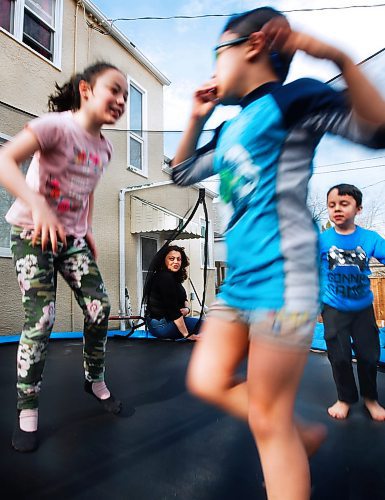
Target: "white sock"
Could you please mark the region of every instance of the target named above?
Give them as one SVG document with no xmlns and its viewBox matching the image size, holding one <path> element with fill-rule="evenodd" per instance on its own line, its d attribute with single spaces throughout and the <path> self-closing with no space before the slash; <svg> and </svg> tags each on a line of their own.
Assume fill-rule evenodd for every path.
<svg viewBox="0 0 385 500">
<path fill-rule="evenodd" d="M 104 381 L 100 381 L 102 382 L 93 382 L 92 385 L 92 390 L 96 397 L 97 397 L 102 400 L 108 399 L 111 395 Z"/>
<path fill-rule="evenodd" d="M 29 409 L 21 410 L 19 417 L 20 427 L 20 429 L 26 432 L 32 432 L 37 431 L 38 421 L 38 410 L 37 408 L 35 409 Z"/>
</svg>

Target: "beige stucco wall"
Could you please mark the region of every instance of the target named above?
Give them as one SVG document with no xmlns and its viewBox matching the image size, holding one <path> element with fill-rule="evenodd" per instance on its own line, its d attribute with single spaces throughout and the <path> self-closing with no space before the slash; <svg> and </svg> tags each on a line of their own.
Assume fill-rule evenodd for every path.
<svg viewBox="0 0 385 500">
<path fill-rule="evenodd" d="M 81 8 L 77 10 L 75 0 L 64 0 L 63 18 L 62 67 L 57 68 L 0 29 L 0 65 L 3 77 L 0 82 L 0 100 L 33 114 L 39 115 L 47 111 L 47 96 L 53 91 L 55 82 L 61 84 L 69 78 L 75 69 L 79 71 L 92 62 L 103 59 L 116 65 L 146 92 L 147 106 L 146 128 L 150 130 L 163 130 L 163 87 L 159 80 L 111 36 L 104 36 L 86 26 Z M 119 242 L 118 235 L 119 213 L 118 199 L 120 190 L 125 187 L 146 184 L 171 179 L 162 169 L 163 157 L 163 134 L 150 134 L 146 137 L 148 157 L 148 178 L 127 170 L 127 115 L 112 130 L 104 133 L 112 141 L 114 148 L 113 158 L 96 191 L 94 218 L 94 230 L 99 250 L 99 266 L 106 283 L 112 305 L 112 312 L 116 314 L 119 309 Z M 0 335 L 20 332 L 23 321 L 20 295 L 11 258 L 0 257 L 0 276 L 3 292 L 0 320 Z M 184 190 L 172 186 L 140 191 L 141 197 L 181 215 L 194 205 L 199 192 L 192 188 Z M 65 283 L 59 278 L 58 289 L 57 316 L 54 331 L 81 330 L 83 321 L 81 312 Z M 127 282 L 135 313 L 137 308 L 137 266 L 138 236 L 130 234 L 130 210 L 129 195 L 126 195 L 126 270 Z M 0 133 L 13 137 L 31 117 L 0 105 Z M 200 295 L 203 276 L 200 264 L 199 240 L 183 242 L 192 262 L 190 268 L 194 283 Z M 208 300 L 213 299 L 214 273 L 210 270 Z M 211 199 L 208 204 L 211 211 Z M 199 216 L 194 220 L 199 221 Z"/>
</svg>

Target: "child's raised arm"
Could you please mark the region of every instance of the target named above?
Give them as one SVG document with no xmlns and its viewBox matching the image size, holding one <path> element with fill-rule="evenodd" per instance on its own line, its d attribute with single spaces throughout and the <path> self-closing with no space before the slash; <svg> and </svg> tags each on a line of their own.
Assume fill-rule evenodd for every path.
<svg viewBox="0 0 385 500">
<path fill-rule="evenodd" d="M 34 224 L 34 232 L 32 242 L 34 245 L 41 234 L 41 240 L 42 248 L 45 249 L 49 240 L 51 241 L 53 251 L 57 252 L 57 232 L 61 240 L 65 243 L 66 239 L 64 228 L 59 222 L 42 195 L 32 190 L 27 184 L 24 176 L 20 170 L 19 165 L 30 157 L 33 153 L 39 149 L 39 144 L 34 134 L 26 127 L 12 140 L 2 147 L 0 151 L 0 184 L 4 186 L 6 190 L 16 197 L 21 199 L 31 210 Z"/>
<path fill-rule="evenodd" d="M 292 31 L 287 23 L 278 17 L 273 19 L 264 26 L 262 30 L 266 36 L 271 48 L 293 54 L 296 50 L 300 50 L 315 58 L 323 59 L 327 59 L 335 63 L 340 70 L 347 85 L 351 104 L 354 111 L 360 118 L 376 125 L 381 125 L 385 124 L 385 101 L 378 90 L 371 83 L 361 70 L 352 60 L 348 55 L 341 50 L 314 37 L 301 32 Z"/>
</svg>

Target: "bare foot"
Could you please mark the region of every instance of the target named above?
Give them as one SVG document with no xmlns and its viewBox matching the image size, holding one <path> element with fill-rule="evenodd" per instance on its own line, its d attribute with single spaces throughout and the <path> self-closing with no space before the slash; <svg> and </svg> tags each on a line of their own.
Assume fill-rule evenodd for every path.
<svg viewBox="0 0 385 500">
<path fill-rule="evenodd" d="M 328 412 L 331 417 L 338 419 L 346 419 L 348 415 L 350 409 L 350 405 L 348 403 L 338 400 L 335 404 L 328 408 Z"/>
<path fill-rule="evenodd" d="M 196 334 L 193 334 L 189 336 L 188 339 L 189 340 L 193 341 L 197 341 L 200 340 L 200 336 Z"/>
<path fill-rule="evenodd" d="M 384 408 L 375 400 L 371 400 L 364 398 L 364 403 L 371 416 L 373 420 L 380 421 L 385 421 L 385 408 Z"/>
<path fill-rule="evenodd" d="M 322 424 L 306 424 L 302 421 L 297 420 L 296 424 L 300 436 L 305 448 L 306 453 L 309 458 L 314 455 L 325 439 L 327 435 L 327 428 Z"/>
</svg>

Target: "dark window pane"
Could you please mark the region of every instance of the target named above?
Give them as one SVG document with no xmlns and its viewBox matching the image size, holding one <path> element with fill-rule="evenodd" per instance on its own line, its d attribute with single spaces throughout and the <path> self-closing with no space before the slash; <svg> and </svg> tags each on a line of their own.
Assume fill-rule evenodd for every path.
<svg viewBox="0 0 385 500">
<path fill-rule="evenodd" d="M 142 136 L 142 93 L 135 88 L 131 84 L 130 89 L 130 129 L 138 135 Z"/>
<path fill-rule="evenodd" d="M 36 18 L 25 9 L 24 16 L 23 41 L 32 48 L 48 59 L 52 60 L 52 53 L 53 33 L 51 29 L 40 20 Z"/>
<path fill-rule="evenodd" d="M 142 268 L 142 286 L 144 286 L 148 272 L 149 267 L 157 251 L 157 242 L 155 239 L 142 237 L 141 240 L 141 248 L 142 260 L 141 264 Z"/>
<path fill-rule="evenodd" d="M 130 165 L 140 170 L 142 170 L 142 144 L 138 141 L 132 138 L 130 138 Z"/>
<path fill-rule="evenodd" d="M 142 250 L 142 270 L 143 272 L 147 272 L 151 263 L 151 262 L 157 251 L 157 242 L 155 239 L 149 238 L 141 238 Z"/>
<path fill-rule="evenodd" d="M 13 16 L 14 0 L 0 0 L 0 27 L 1 27 L 10 32 L 13 32 Z"/>
</svg>

